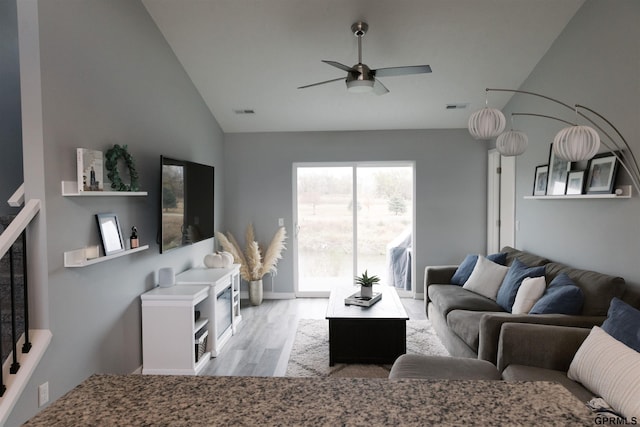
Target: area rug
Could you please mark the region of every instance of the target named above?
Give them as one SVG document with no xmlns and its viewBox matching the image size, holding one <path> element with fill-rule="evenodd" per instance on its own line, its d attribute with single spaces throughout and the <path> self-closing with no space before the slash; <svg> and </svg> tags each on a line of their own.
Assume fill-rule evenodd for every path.
<svg viewBox="0 0 640 427">
<path fill-rule="evenodd" d="M 300 319 L 285 376 L 290 377 L 324 377 L 387 378 L 392 365 L 346 364 L 336 364 L 330 368 L 329 363 L 329 351 L 328 320 Z M 448 356 L 449 354 L 440 341 L 428 320 L 408 320 L 407 325 L 407 353 L 440 356 Z"/>
</svg>

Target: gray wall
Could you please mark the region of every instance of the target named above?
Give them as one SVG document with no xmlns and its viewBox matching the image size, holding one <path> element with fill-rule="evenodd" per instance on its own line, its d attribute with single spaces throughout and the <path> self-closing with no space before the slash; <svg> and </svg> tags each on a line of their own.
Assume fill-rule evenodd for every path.
<svg viewBox="0 0 640 427">
<path fill-rule="evenodd" d="M 593 108 L 612 121 L 630 143 L 636 155 L 640 154 L 640 52 L 638 45 L 640 38 L 640 2 L 633 0 L 620 1 L 590 0 L 585 3 L 534 70 L 521 88 L 555 97 L 570 104 L 579 103 Z M 535 166 L 547 163 L 550 143 L 555 135 L 563 126 L 555 121 L 536 118 L 516 117 L 516 126 L 528 133 L 530 141 L 528 151 L 517 159 L 517 216 L 522 228 L 516 235 L 517 246 L 578 267 L 619 275 L 638 288 L 640 283 L 640 271 L 637 266 L 640 249 L 640 199 L 636 193 L 631 200 L 565 200 L 557 201 L 523 200 L 523 196 L 531 194 Z M 574 121 L 574 113 L 546 101 L 528 96 L 516 95 L 505 111 L 534 112 L 555 115 Z M 585 163 L 576 165 L 576 169 L 585 169 Z M 620 172 L 623 183 L 625 174 Z"/>
<path fill-rule="evenodd" d="M 278 218 L 284 218 L 288 234 L 288 249 L 279 265 L 274 285 L 274 292 L 294 292 L 292 237 L 293 233 L 292 204 L 292 163 L 297 162 L 385 161 L 412 160 L 416 162 L 416 210 L 417 232 L 415 246 L 418 291 L 422 292 L 423 273 L 426 265 L 457 263 L 468 253 L 484 253 L 486 246 L 486 180 L 487 148 L 485 143 L 474 141 L 465 130 L 408 130 L 404 131 L 271 133 L 227 134 L 225 138 L 225 227 L 241 239 L 248 223 L 253 221 L 259 240 L 267 242 L 276 230 Z M 264 280 L 266 289 L 270 290 L 270 278 Z"/>
<path fill-rule="evenodd" d="M 17 21 L 16 0 L 0 0 L 0 148 L 1 152 L 0 159 L 0 215 L 17 213 L 16 209 L 8 206 L 6 201 L 20 185 L 23 181 L 22 158 L 20 96 L 20 88 Z"/>
<path fill-rule="evenodd" d="M 157 268 L 168 266 L 180 271 L 200 262 L 213 248 L 212 239 L 161 255 L 155 242 L 159 212 L 159 158 L 161 154 L 216 166 L 216 206 L 221 207 L 223 194 L 223 133 L 142 4 L 131 0 L 39 1 L 39 9 L 46 190 L 50 324 L 53 335 L 51 345 L 7 424 L 15 426 L 37 412 L 37 385 L 48 381 L 52 401 L 95 372 L 130 373 L 142 365 L 140 294 L 154 286 Z M 148 197 L 71 198 L 61 196 L 60 181 L 75 179 L 75 147 L 106 150 L 116 143 L 127 144 L 137 164 L 141 189 L 149 191 Z M 141 244 L 150 244 L 150 250 L 80 269 L 63 268 L 63 252 L 100 242 L 94 216 L 98 212 L 115 212 L 119 217 L 126 238 L 132 224 L 138 227 Z M 217 208 L 215 222 L 216 229 L 222 222 L 222 210 Z"/>
</svg>

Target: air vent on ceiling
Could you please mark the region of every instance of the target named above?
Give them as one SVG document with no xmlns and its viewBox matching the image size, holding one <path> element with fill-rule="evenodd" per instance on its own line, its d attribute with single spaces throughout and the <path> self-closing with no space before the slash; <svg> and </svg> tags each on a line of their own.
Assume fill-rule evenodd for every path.
<svg viewBox="0 0 640 427">
<path fill-rule="evenodd" d="M 246 114 L 255 114 L 255 110 L 251 109 L 235 109 L 234 112 L 236 114 L 241 114 L 239 115 Z"/>
<path fill-rule="evenodd" d="M 460 109 L 464 109 L 468 107 L 469 103 L 455 103 L 451 104 L 447 104 L 446 107 L 447 110 Z"/>
</svg>

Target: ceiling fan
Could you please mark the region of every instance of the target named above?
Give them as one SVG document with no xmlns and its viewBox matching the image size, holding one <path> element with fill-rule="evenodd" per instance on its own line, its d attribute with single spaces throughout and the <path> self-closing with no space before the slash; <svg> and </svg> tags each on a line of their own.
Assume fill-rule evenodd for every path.
<svg viewBox="0 0 640 427">
<path fill-rule="evenodd" d="M 366 33 L 368 29 L 368 23 L 359 21 L 351 25 L 351 29 L 358 40 L 358 63 L 351 67 L 335 61 L 323 60 L 321 61 L 332 66 L 347 72 L 346 79 L 343 77 L 298 87 L 298 89 L 302 89 L 325 84 L 341 80 L 345 80 L 348 91 L 359 93 L 372 91 L 379 96 L 390 92 L 378 79 L 380 77 L 387 77 L 426 73 L 432 73 L 430 65 L 403 66 L 374 69 L 370 69 L 367 65 L 362 63 L 362 38 Z"/>
</svg>

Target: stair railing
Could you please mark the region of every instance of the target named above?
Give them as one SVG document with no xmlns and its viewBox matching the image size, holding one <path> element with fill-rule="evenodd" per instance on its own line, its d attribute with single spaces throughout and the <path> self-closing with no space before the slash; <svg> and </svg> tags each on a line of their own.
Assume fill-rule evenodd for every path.
<svg viewBox="0 0 640 427">
<path fill-rule="evenodd" d="M 35 216 L 39 213 L 41 205 L 40 200 L 30 199 L 23 207 L 7 227 L 0 235 L 0 260 L 8 254 L 9 258 L 11 311 L 11 338 L 13 359 L 10 370 L 11 375 L 17 373 L 20 367 L 18 362 L 17 345 L 19 338 L 17 334 L 16 319 L 18 314 L 15 303 L 16 297 L 16 275 L 14 269 L 14 246 L 20 238 L 22 246 L 23 282 L 23 294 L 24 302 L 23 306 L 24 332 L 24 342 L 21 353 L 28 353 L 31 347 L 29 336 L 28 286 L 27 282 L 26 235 L 25 231 Z M 24 203 L 24 183 L 12 196 L 8 201 L 11 206 L 18 207 Z M 0 397 L 6 390 L 2 370 L 0 367 Z M 2 350 L 2 343 L 0 339 L 0 354 Z"/>
</svg>

